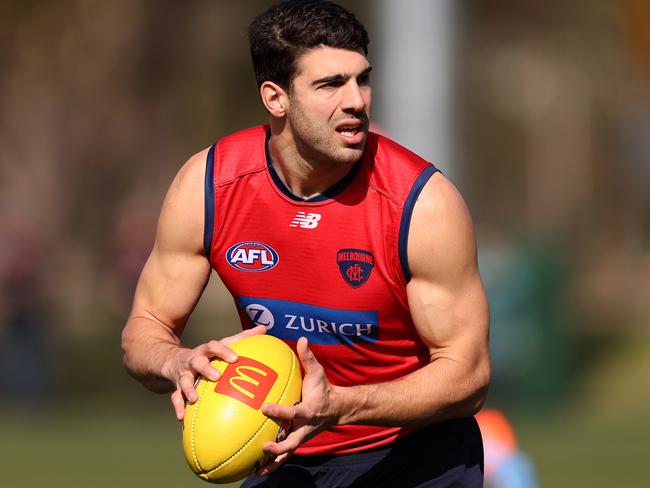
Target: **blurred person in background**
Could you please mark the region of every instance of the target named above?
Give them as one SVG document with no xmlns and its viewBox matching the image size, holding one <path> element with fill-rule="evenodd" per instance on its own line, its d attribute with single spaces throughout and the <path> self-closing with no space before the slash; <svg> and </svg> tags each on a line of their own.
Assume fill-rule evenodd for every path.
<svg viewBox="0 0 650 488">
<path fill-rule="evenodd" d="M 42 239 L 37 230 L 28 220 L 21 216 L 11 215 L 0 220 L 2 231 L 0 235 L 0 345 L 1 387 L 5 402 L 14 406 L 40 407 L 48 396 L 51 372 L 47 343 L 46 316 L 46 306 L 41 272 L 43 263 Z"/>
<path fill-rule="evenodd" d="M 472 221 L 460 193 L 434 166 L 390 140 L 369 131 L 371 94 L 367 31 L 350 12 L 327 1 L 287 1 L 270 8 L 254 20 L 249 31 L 252 58 L 261 98 L 271 123 L 237 132 L 191 158 L 178 173 L 163 203 L 155 245 L 140 278 L 131 314 L 123 332 L 124 363 L 131 374 L 153 391 L 170 392 L 177 419 L 183 420 L 185 404 L 199 398 L 193 386 L 199 374 L 216 382 L 220 373 L 209 364 L 212 358 L 237 361 L 228 345 L 244 336 L 269 332 L 296 349 L 305 373 L 301 403 L 290 408 L 268 403 L 262 407 L 265 415 L 294 423 L 287 439 L 265 445 L 270 461 L 244 483 L 243 487 L 304 486 L 475 486 L 483 486 L 483 456 L 480 432 L 473 416 L 484 402 L 490 377 L 487 300 L 476 262 L 476 247 Z M 214 268 L 233 296 L 245 331 L 189 349 L 179 338 Z"/>
<path fill-rule="evenodd" d="M 476 415 L 483 439 L 485 458 L 485 488 L 535 488 L 539 487 L 534 466 L 530 458 L 519 449 L 513 428 L 504 413 L 496 409 L 484 409 Z"/>
</svg>

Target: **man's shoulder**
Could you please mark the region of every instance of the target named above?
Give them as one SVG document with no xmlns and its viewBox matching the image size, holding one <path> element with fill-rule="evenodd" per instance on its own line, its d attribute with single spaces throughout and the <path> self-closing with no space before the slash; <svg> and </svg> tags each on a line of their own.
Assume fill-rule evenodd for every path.
<svg viewBox="0 0 650 488">
<path fill-rule="evenodd" d="M 208 158 L 212 158 L 215 172 L 215 181 L 221 184 L 234 180 L 240 175 L 259 171 L 265 168 L 267 163 L 266 146 L 266 139 L 268 135 L 268 126 L 260 125 L 237 131 L 218 140 Z"/>
<path fill-rule="evenodd" d="M 409 195 L 417 185 L 424 185 L 430 176 L 438 171 L 434 165 L 390 138 L 370 131 L 367 143 L 367 177 L 370 185 L 398 202 L 403 203 L 408 199 Z"/>
<path fill-rule="evenodd" d="M 216 143 L 220 146 L 247 144 L 251 143 L 256 144 L 261 141 L 264 142 L 267 136 L 268 126 L 264 125 L 259 125 L 251 127 L 245 128 L 229 134 L 219 139 Z"/>
</svg>

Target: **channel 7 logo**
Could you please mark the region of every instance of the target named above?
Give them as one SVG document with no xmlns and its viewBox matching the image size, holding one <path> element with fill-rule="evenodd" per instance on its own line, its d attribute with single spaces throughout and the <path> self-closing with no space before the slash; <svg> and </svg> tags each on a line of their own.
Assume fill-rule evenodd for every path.
<svg viewBox="0 0 650 488">
<path fill-rule="evenodd" d="M 257 410 L 261 407 L 278 377 L 277 373 L 266 365 L 250 358 L 240 356 L 236 362 L 228 365 L 219 381 L 217 383 L 214 391 L 237 400 Z"/>
</svg>

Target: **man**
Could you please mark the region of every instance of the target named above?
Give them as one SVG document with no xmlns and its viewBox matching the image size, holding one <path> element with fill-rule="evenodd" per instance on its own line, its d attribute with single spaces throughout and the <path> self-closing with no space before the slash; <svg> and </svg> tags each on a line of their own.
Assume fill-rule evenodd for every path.
<svg viewBox="0 0 650 488">
<path fill-rule="evenodd" d="M 130 372 L 154 391 L 170 391 L 177 418 L 183 419 L 184 404 L 198 399 L 192 384 L 200 374 L 215 381 L 220 375 L 209 363 L 210 358 L 237 359 L 227 345 L 244 336 L 268 332 L 295 346 L 304 371 L 302 402 L 294 407 L 263 405 L 265 415 L 293 422 L 293 431 L 285 440 L 265 446 L 271 461 L 242 486 L 388 486 L 482 486 L 482 451 L 480 433 L 472 415 L 482 407 L 489 381 L 488 307 L 476 263 L 475 241 L 470 216 L 458 191 L 432 165 L 388 139 L 369 132 L 371 93 L 366 30 L 351 13 L 326 1 L 288 1 L 270 8 L 254 20 L 249 31 L 252 57 L 262 102 L 269 114 L 269 125 L 251 128 L 221 139 L 217 144 L 191 158 L 178 173 L 163 204 L 155 246 L 141 276 L 130 317 L 123 333 L 124 361 Z M 181 333 L 207 282 L 212 266 L 233 295 L 245 332 L 190 349 L 180 344 Z"/>
</svg>

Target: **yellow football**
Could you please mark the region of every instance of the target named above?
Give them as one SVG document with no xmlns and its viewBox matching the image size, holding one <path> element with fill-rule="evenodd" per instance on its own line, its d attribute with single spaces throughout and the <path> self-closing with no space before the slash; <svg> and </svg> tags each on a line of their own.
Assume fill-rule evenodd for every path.
<svg viewBox="0 0 650 488">
<path fill-rule="evenodd" d="M 256 335 L 239 340 L 230 346 L 239 356 L 237 361 L 231 364 L 218 359 L 211 362 L 223 374 L 216 383 L 201 377 L 197 384 L 198 402 L 187 405 L 183 425 L 183 446 L 185 457 L 193 472 L 206 481 L 217 483 L 227 483 L 243 479 L 257 466 L 263 464 L 266 456 L 262 449 L 265 442 L 278 440 L 287 435 L 287 427 L 263 414 L 261 408 L 264 403 L 276 403 L 282 405 L 292 405 L 300 400 L 302 384 L 299 362 L 292 349 L 279 339 L 268 335 Z"/>
</svg>

